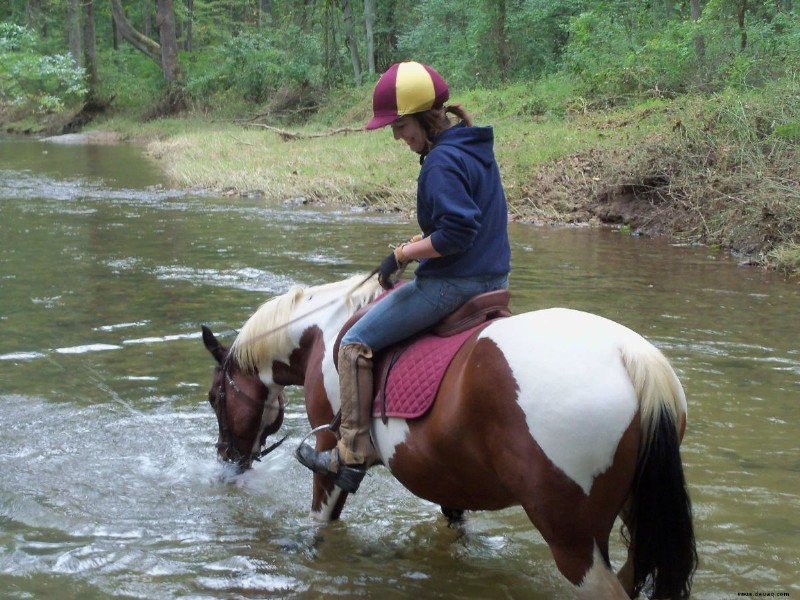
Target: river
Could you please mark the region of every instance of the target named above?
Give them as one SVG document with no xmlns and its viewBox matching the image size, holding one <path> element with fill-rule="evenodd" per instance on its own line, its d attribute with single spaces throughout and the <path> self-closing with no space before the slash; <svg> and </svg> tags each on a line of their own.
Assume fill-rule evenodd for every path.
<svg viewBox="0 0 800 600">
<path fill-rule="evenodd" d="M 45 144 L 36 140 L 0 138 L 0 597 L 12 599 L 173 598 L 564 598 L 569 593 L 540 537 L 520 509 L 472 514 L 464 530 L 448 529 L 436 506 L 413 497 L 382 469 L 374 469 L 337 523 L 322 526 L 309 519 L 310 476 L 290 453 L 308 429 L 298 389 L 291 392 L 284 429 L 290 441 L 245 475 L 233 479 L 215 460 L 216 423 L 206 398 L 213 362 L 200 341 L 200 324 L 208 324 L 226 341 L 262 301 L 295 285 L 320 284 L 375 267 L 390 243 L 412 235 L 414 225 L 400 215 L 192 193 L 171 189 L 154 164 L 135 147 Z M 685 247 L 600 229 L 533 227 L 511 223 L 513 309 L 517 312 L 558 305 L 588 310 L 622 322 L 651 340 L 673 361 L 689 397 L 689 423 L 682 451 L 694 510 L 700 565 L 694 582 L 694 599 L 731 599 L 759 592 L 800 598 L 800 286 L 705 247 Z M 624 554 L 616 533 L 611 559 L 619 566 Z"/>
</svg>

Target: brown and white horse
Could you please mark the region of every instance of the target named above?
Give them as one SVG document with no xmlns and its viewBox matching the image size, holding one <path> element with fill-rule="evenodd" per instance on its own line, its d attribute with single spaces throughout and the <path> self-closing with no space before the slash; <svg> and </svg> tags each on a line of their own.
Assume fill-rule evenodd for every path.
<svg viewBox="0 0 800 600">
<path fill-rule="evenodd" d="M 560 572 L 572 583 L 580 599 L 634 598 L 647 582 L 656 598 L 687 598 L 697 562 L 691 512 L 679 451 L 686 421 L 686 399 L 678 378 L 662 353 L 638 334 L 603 317 L 568 309 L 552 308 L 495 320 L 467 340 L 447 369 L 434 405 L 421 419 L 374 419 L 371 433 L 382 463 L 413 494 L 439 504 L 447 516 L 459 515 L 465 510 L 495 510 L 519 504 L 546 540 Z M 283 387 L 293 385 L 303 386 L 308 417 L 313 429 L 331 422 L 339 408 L 339 386 L 331 350 L 343 324 L 359 308 L 381 292 L 376 280 L 357 276 L 340 282 L 291 291 L 266 302 L 250 317 L 228 351 L 204 326 L 204 343 L 218 362 L 209 396 L 219 423 L 219 456 L 248 469 L 269 435 L 278 431 L 283 420 Z M 321 475 L 314 475 L 312 511 L 322 521 L 339 518 L 347 495 Z M 627 527 L 628 557 L 617 576 L 609 564 L 609 536 L 618 514 Z M 317 450 L 333 448 L 336 439 L 330 431 L 319 431 L 316 441 Z"/>
</svg>

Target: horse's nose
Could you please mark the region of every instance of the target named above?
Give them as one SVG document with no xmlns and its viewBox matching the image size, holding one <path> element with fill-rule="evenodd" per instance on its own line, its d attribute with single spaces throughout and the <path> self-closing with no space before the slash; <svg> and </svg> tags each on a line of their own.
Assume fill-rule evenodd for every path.
<svg viewBox="0 0 800 600">
<path fill-rule="evenodd" d="M 218 459 L 225 462 L 235 462 L 229 455 L 229 444 L 224 442 L 219 442 L 215 445 L 217 450 Z"/>
<path fill-rule="evenodd" d="M 235 465 L 238 473 L 242 473 L 252 468 L 252 458 L 243 456 L 235 447 L 231 448 L 229 444 L 225 442 L 218 442 L 216 445 L 218 457 L 220 461 L 228 464 Z"/>
</svg>

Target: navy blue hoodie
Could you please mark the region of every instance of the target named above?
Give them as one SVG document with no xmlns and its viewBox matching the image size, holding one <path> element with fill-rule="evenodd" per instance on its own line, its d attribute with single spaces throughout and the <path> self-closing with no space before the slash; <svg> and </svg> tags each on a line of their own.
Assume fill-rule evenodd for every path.
<svg viewBox="0 0 800 600">
<path fill-rule="evenodd" d="M 463 277 L 507 274 L 510 270 L 510 248 L 507 231 L 507 205 L 493 148 L 493 128 L 468 126 L 461 123 L 446 130 L 437 137 L 431 150 L 424 159 L 418 180 L 417 201 L 417 219 L 422 231 L 442 257 L 423 259 L 416 271 L 417 276 L 451 277 Z"/>
</svg>

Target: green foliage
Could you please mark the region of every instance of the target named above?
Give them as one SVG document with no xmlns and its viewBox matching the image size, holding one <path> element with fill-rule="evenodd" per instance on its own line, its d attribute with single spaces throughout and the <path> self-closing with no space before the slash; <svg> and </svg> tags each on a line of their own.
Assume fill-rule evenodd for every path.
<svg viewBox="0 0 800 600">
<path fill-rule="evenodd" d="M 313 79 L 318 70 L 313 61 L 316 45 L 314 39 L 296 30 L 284 32 L 283 39 L 273 39 L 265 34 L 245 33 L 229 40 L 220 47 L 202 52 L 193 60 L 187 88 L 196 98 L 208 100 L 208 96 L 238 96 L 250 102 L 261 103 L 268 99 L 274 92 L 284 87 L 301 87 Z M 287 38 L 293 40 L 290 46 L 283 45 Z"/>
<path fill-rule="evenodd" d="M 51 55 L 43 54 L 39 49 L 39 38 L 31 31 L 16 24 L 3 22 L 0 26 L 0 93 L 0 102 L 5 106 L 15 108 L 24 108 L 39 113 L 48 113 L 63 109 L 66 105 L 80 100 L 86 93 L 83 68 L 76 67 L 69 56 L 61 54 Z"/>
<path fill-rule="evenodd" d="M 789 122 L 777 124 L 774 130 L 776 137 L 789 141 L 800 142 L 800 121 L 795 120 Z"/>
<path fill-rule="evenodd" d="M 99 96 L 107 98 L 114 97 L 114 105 L 119 109 L 127 109 L 141 112 L 150 106 L 164 91 L 165 82 L 162 71 L 156 63 L 128 45 L 122 45 L 119 50 L 102 50 L 98 56 L 98 64 L 100 85 L 98 91 Z"/>
<path fill-rule="evenodd" d="M 505 17 L 503 21 L 497 0 L 466 0 L 456 3 L 449 0 L 422 0 L 415 5 L 399 34 L 396 55 L 397 60 L 416 60 L 428 63 L 447 76 L 448 82 L 460 87 L 489 86 L 508 81 L 522 81 L 553 72 L 557 69 L 561 50 L 567 38 L 566 26 L 571 15 L 577 14 L 588 4 L 586 0 L 563 0 L 557 3 L 547 0 L 505 1 Z"/>
<path fill-rule="evenodd" d="M 729 86 L 759 86 L 796 69 L 800 62 L 800 19 L 792 13 L 759 11 L 752 5 L 753 14 L 748 13 L 744 30 L 740 30 L 733 6 L 723 0 L 712 0 L 706 7 L 702 18 L 697 23 L 687 19 L 658 20 L 645 4 L 628 4 L 624 10 L 610 10 L 601 3 L 571 19 L 569 23 L 570 41 L 564 50 L 563 63 L 566 70 L 578 78 L 585 94 L 606 96 L 648 93 L 681 93 L 694 88 L 719 89 Z M 704 55 L 697 56 L 695 43 L 699 39 L 703 41 Z"/>
<path fill-rule="evenodd" d="M 478 25 L 471 25 L 471 19 L 479 0 L 465 0 L 457 4 L 446 0 L 421 0 L 410 13 L 412 24 L 398 36 L 397 60 L 413 60 L 433 65 L 440 73 L 445 74 L 450 85 L 467 87 L 487 78 L 487 74 L 476 73 L 475 69 L 471 67 L 478 44 L 476 39 L 470 35 L 470 28 Z"/>
<path fill-rule="evenodd" d="M 671 21 L 656 27 L 645 7 L 639 6 L 626 13 L 619 14 L 595 11 L 587 11 L 571 19 L 569 26 L 571 37 L 564 54 L 564 65 L 567 70 L 577 76 L 585 92 L 590 95 L 616 95 L 637 94 L 645 91 L 676 92 L 682 91 L 695 69 L 693 31 L 691 26 L 679 21 Z"/>
<path fill-rule="evenodd" d="M 518 118 L 526 119 L 549 118 L 560 118 L 571 108 L 574 101 L 574 86 L 567 78 L 559 74 L 554 74 L 535 81 L 512 84 L 498 88 L 477 88 L 469 92 L 457 93 L 453 100 L 464 104 L 467 110 L 476 112 L 475 117 L 482 122 Z"/>
</svg>

